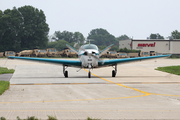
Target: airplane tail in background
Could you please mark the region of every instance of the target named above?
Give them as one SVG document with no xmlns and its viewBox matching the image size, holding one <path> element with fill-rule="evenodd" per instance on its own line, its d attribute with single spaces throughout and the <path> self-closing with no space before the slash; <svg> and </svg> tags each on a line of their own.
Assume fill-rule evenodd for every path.
<svg viewBox="0 0 180 120">
<path fill-rule="evenodd" d="M 109 50 L 113 47 L 113 44 L 110 45 L 104 49 L 105 50 L 100 51 L 99 57 L 100 57 Z"/>
<path fill-rule="evenodd" d="M 77 49 L 74 48 L 67 44 L 65 45 L 71 50 L 77 54 L 78 54 L 78 53 Z"/>
</svg>

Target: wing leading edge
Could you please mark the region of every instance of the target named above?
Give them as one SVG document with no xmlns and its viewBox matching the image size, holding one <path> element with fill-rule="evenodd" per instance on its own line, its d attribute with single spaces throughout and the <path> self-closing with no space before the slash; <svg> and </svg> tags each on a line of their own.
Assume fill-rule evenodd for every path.
<svg viewBox="0 0 180 120">
<path fill-rule="evenodd" d="M 14 59 L 19 59 L 32 61 L 45 62 L 55 64 L 60 64 L 64 65 L 77 67 L 81 67 L 81 62 L 80 61 L 72 60 L 66 60 L 52 59 L 37 58 L 23 57 L 18 57 L 10 56 L 7 58 Z"/>
<path fill-rule="evenodd" d="M 166 55 L 152 56 L 144 57 L 130 58 L 119 59 L 107 60 L 103 60 L 98 62 L 98 66 L 100 67 L 107 66 L 116 65 L 117 64 L 130 62 L 144 60 L 156 58 L 168 57 L 172 55 L 170 54 Z"/>
<path fill-rule="evenodd" d="M 81 61 L 71 60 L 67 60 L 51 59 L 38 58 L 24 57 L 18 57 L 10 56 L 7 58 L 14 59 L 19 59 L 32 61 L 45 62 L 55 64 L 60 64 L 64 65 L 77 67 L 81 67 Z M 98 62 L 98 66 L 101 67 L 109 66 L 118 64 L 123 63 L 131 62 L 136 61 L 151 59 L 156 58 L 168 57 L 172 55 L 170 53 L 169 55 L 165 55 L 153 56 L 144 57 L 130 58 L 119 59 L 107 60 L 103 60 Z"/>
</svg>

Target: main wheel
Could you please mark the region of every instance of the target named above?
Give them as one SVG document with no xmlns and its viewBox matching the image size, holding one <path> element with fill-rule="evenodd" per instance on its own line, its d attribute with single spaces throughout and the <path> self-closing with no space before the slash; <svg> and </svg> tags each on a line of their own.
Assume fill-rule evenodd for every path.
<svg viewBox="0 0 180 120">
<path fill-rule="evenodd" d="M 114 69 L 112 72 L 112 77 L 115 77 L 116 75 L 116 73 Z"/>
<path fill-rule="evenodd" d="M 91 78 L 91 72 L 89 72 L 88 75 L 89 78 Z"/>
<path fill-rule="evenodd" d="M 64 75 L 67 79 L 68 75 L 68 71 L 65 71 L 64 74 Z"/>
</svg>

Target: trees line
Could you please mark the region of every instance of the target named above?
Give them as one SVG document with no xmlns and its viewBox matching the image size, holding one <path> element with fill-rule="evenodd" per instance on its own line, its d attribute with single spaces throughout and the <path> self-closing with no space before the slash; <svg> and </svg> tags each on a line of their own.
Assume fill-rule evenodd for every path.
<svg viewBox="0 0 180 120">
<path fill-rule="evenodd" d="M 32 49 L 35 47 L 43 48 L 43 47 L 47 46 L 48 40 L 48 36 L 49 28 L 47 23 L 46 22 L 46 17 L 43 11 L 38 9 L 31 6 L 25 6 L 18 8 L 14 7 L 12 10 L 8 9 L 4 11 L 1 11 L 0 9 L 0 51 L 5 51 L 9 50 L 16 51 L 20 51 L 24 49 Z"/>
<path fill-rule="evenodd" d="M 131 39 L 126 35 L 121 35 L 120 37 L 116 37 L 108 32 L 106 29 L 98 28 L 96 29 L 91 30 L 89 34 L 88 35 L 87 39 L 92 39 L 91 43 L 96 44 L 101 50 L 105 48 L 111 44 L 114 44 L 113 48 L 111 50 L 119 51 L 119 42 L 120 40 L 124 40 Z M 57 49 L 58 50 L 63 50 L 66 46 L 66 44 L 70 44 L 72 47 L 74 44 L 75 43 L 79 43 L 79 45 L 77 48 L 81 46 L 80 45 L 82 45 L 85 39 L 82 33 L 78 32 L 73 33 L 71 32 L 66 31 L 60 32 L 61 31 L 56 31 L 52 37 L 51 35 L 51 39 L 55 41 L 51 42 L 49 42 L 47 46 L 48 47 L 52 47 Z M 160 33 L 154 34 L 151 33 L 148 39 L 164 39 L 164 37 L 159 34 Z M 171 34 L 172 37 L 169 37 L 171 40 L 173 36 L 174 39 L 180 39 L 180 32 L 179 32 L 176 30 L 171 33 Z M 74 34 L 77 34 L 75 35 L 80 37 L 74 37 Z"/>
<path fill-rule="evenodd" d="M 39 48 L 40 49 L 48 48 L 50 47 L 55 48 L 60 51 L 61 50 L 62 50 L 66 47 L 65 44 L 70 44 L 72 47 L 75 43 L 79 44 L 75 47 L 78 47 L 83 44 L 84 44 L 85 38 L 82 33 L 78 32 L 60 31 L 55 31 L 54 35 L 48 36 L 49 31 L 49 27 L 47 23 L 46 22 L 46 17 L 43 11 L 38 9 L 31 6 L 25 6 L 18 8 L 14 7 L 12 10 L 8 9 L 4 11 L 0 11 L 0 51 L 21 51 L 27 49 Z M 116 37 L 108 32 L 106 29 L 100 28 L 95 28 L 97 29 L 92 29 L 88 35 L 87 39 L 93 39 L 92 43 L 97 45 L 100 49 L 104 49 L 107 45 L 114 44 L 114 47 L 111 49 L 118 51 L 119 49 L 119 41 L 122 40 L 130 39 L 126 34 Z M 163 39 L 165 38 L 158 33 L 156 34 L 150 34 L 149 39 Z M 171 33 L 171 36 L 175 39 L 180 39 L 180 33 L 176 30 Z M 48 39 L 50 39 L 53 41 L 48 42 Z"/>
</svg>

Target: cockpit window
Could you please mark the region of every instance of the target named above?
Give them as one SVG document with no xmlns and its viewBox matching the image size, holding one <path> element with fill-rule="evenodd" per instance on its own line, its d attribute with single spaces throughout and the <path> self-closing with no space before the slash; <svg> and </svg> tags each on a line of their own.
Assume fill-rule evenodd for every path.
<svg viewBox="0 0 180 120">
<path fill-rule="evenodd" d="M 39 52 L 44 53 L 46 53 L 46 50 L 39 50 Z"/>
<path fill-rule="evenodd" d="M 93 49 L 98 50 L 98 47 L 95 45 L 91 44 L 87 44 L 82 47 L 85 49 Z"/>
</svg>

